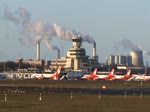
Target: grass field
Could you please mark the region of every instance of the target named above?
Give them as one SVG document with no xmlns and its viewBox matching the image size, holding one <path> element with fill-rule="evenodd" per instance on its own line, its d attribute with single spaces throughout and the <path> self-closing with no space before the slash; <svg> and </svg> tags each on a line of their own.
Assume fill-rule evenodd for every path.
<svg viewBox="0 0 150 112">
<path fill-rule="evenodd" d="M 27 92 L 13 92 L 11 91 L 7 92 L 1 91 L 0 94 L 0 112 L 142 112 L 149 112 L 150 108 L 149 104 L 150 102 L 150 95 L 144 95 L 142 96 L 134 94 L 132 95 L 127 95 L 126 97 L 123 95 L 105 95 L 93 94 L 69 93 L 58 93 L 50 92 L 52 93 Z M 7 95 L 7 100 L 6 102 L 5 95 L 6 93 Z"/>
<path fill-rule="evenodd" d="M 63 92 L 45 92 L 31 91 L 33 92 L 25 91 L 19 91 L 5 90 L 5 88 L 1 88 L 0 93 L 0 112 L 142 112 L 149 112 L 150 108 L 149 104 L 150 102 L 150 95 L 148 94 L 141 94 L 143 95 L 137 94 L 129 94 L 131 95 L 126 94 L 126 97 L 124 94 L 120 95 L 114 95 L 94 94 L 75 92 L 77 93 Z M 106 86 L 106 88 L 149 88 L 150 86 L 150 82 L 127 82 L 121 81 L 123 82 L 117 81 L 110 82 L 104 81 L 55 81 L 43 80 L 45 81 L 39 80 L 41 81 L 35 80 L 20 80 L 16 81 L 12 80 L 1 80 L 0 83 L 1 86 L 12 86 L 19 87 L 24 86 L 29 87 L 33 86 L 34 87 L 53 87 L 58 88 L 56 87 L 63 88 L 102 88 L 102 86 Z"/>
</svg>

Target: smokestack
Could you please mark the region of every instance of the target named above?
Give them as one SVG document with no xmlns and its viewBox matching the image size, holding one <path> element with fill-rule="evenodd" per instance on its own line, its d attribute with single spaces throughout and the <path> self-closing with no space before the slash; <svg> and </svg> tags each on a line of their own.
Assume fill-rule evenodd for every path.
<svg viewBox="0 0 150 112">
<path fill-rule="evenodd" d="M 96 58 L 96 42 L 94 42 L 93 45 L 94 45 L 93 48 L 93 58 Z"/>
<path fill-rule="evenodd" d="M 143 51 L 138 50 L 138 51 L 133 50 L 131 51 L 130 52 L 130 53 L 132 57 L 132 64 L 135 66 L 144 66 L 143 61 Z"/>
<path fill-rule="evenodd" d="M 60 50 L 58 48 L 58 59 L 60 59 Z"/>
<path fill-rule="evenodd" d="M 37 60 L 40 60 L 40 42 L 37 42 Z"/>
</svg>

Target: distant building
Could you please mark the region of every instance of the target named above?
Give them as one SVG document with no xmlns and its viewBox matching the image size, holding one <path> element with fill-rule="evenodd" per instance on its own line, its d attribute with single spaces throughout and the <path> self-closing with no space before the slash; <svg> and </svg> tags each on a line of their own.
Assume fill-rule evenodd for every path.
<svg viewBox="0 0 150 112">
<path fill-rule="evenodd" d="M 69 70 L 87 69 L 90 69 L 88 68 L 93 67 L 99 64 L 98 61 L 98 56 L 96 56 L 96 44 L 94 44 L 93 55 L 93 59 L 89 59 L 89 56 L 86 55 L 86 52 L 84 48 L 81 48 L 82 42 L 82 38 L 80 37 L 78 38 L 74 38 L 72 39 L 73 45 L 74 46 L 67 51 L 67 55 L 66 56 L 59 59 L 55 59 L 51 60 L 51 64 L 50 68 L 54 68 L 55 70 L 58 66 L 62 66 L 64 69 Z"/>
<path fill-rule="evenodd" d="M 123 55 L 109 55 L 111 56 L 107 56 L 106 59 L 106 64 L 109 65 L 113 64 L 120 65 L 128 66 L 132 66 L 132 57 L 128 55 L 127 56 Z"/>
<path fill-rule="evenodd" d="M 24 60 L 23 58 L 18 58 L 16 61 L 16 63 L 21 63 L 19 64 L 23 63 L 33 65 L 38 65 L 42 66 L 46 63 L 45 62 L 44 60 L 36 60 L 28 59 Z"/>
<path fill-rule="evenodd" d="M 143 59 L 143 51 L 138 50 L 138 51 L 133 50 L 131 51 L 130 52 L 130 53 L 132 57 L 132 62 L 133 66 L 137 66 L 140 67 L 144 66 Z"/>
<path fill-rule="evenodd" d="M 115 56 L 113 55 L 108 55 L 110 56 L 106 56 L 106 64 L 108 65 L 115 64 Z"/>
<path fill-rule="evenodd" d="M 132 56 L 128 55 L 126 57 L 126 66 L 132 66 Z"/>
</svg>

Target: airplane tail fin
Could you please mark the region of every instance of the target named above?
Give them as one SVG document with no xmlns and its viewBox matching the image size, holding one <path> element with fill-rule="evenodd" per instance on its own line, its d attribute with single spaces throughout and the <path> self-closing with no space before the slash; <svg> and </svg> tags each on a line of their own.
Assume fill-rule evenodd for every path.
<svg viewBox="0 0 150 112">
<path fill-rule="evenodd" d="M 145 69 L 145 71 L 144 75 L 147 76 L 147 69 Z"/>
<path fill-rule="evenodd" d="M 61 70 L 61 66 L 59 66 L 56 72 L 58 74 L 60 74 Z"/>
<path fill-rule="evenodd" d="M 61 70 L 61 66 L 60 65 L 54 74 L 56 75 L 53 76 L 53 80 L 58 80 L 60 75 Z"/>
<path fill-rule="evenodd" d="M 114 76 L 115 72 L 115 71 L 116 70 L 112 69 L 109 75 L 110 76 Z"/>
<path fill-rule="evenodd" d="M 96 75 L 97 72 L 97 68 L 95 68 L 92 74 L 92 75 Z"/>
<path fill-rule="evenodd" d="M 97 68 L 95 68 L 93 72 L 92 71 L 92 75 L 91 73 L 90 75 L 85 77 L 85 79 L 90 80 L 90 79 L 94 79 L 97 75 L 96 72 L 97 74 Z"/>
<path fill-rule="evenodd" d="M 131 70 L 128 70 L 127 75 L 126 73 L 125 77 L 127 80 L 129 78 L 131 74 Z"/>
</svg>

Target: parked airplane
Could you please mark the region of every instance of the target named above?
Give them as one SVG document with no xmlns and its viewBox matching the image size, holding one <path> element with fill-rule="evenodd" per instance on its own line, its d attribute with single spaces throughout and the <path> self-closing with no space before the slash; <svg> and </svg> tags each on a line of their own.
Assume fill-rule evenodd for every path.
<svg viewBox="0 0 150 112">
<path fill-rule="evenodd" d="M 7 73 L 0 73 L 0 79 L 5 79 L 9 76 L 8 75 Z"/>
<path fill-rule="evenodd" d="M 129 80 L 128 78 L 128 81 L 134 80 L 135 81 L 146 81 L 150 80 L 150 76 L 146 74 L 148 73 L 147 72 L 145 68 L 145 73 L 143 74 L 132 74 L 132 76 Z"/>
<path fill-rule="evenodd" d="M 114 78 L 115 70 L 113 68 L 110 73 L 106 75 L 97 75 L 97 79 L 102 80 L 110 80 L 113 76 Z"/>
<path fill-rule="evenodd" d="M 85 76 L 81 77 L 81 79 L 86 80 L 96 80 L 97 74 L 96 75 L 97 71 L 97 68 L 95 68 L 92 74 L 88 75 L 83 75 Z"/>
<path fill-rule="evenodd" d="M 42 79 L 43 78 L 43 74 L 41 73 L 35 73 L 31 75 L 31 79 Z"/>
<path fill-rule="evenodd" d="M 131 76 L 131 70 L 127 70 L 129 71 L 124 75 L 113 75 L 115 76 L 110 79 L 111 80 L 126 80 L 130 78 Z"/>
<path fill-rule="evenodd" d="M 82 78 L 84 76 L 85 72 L 81 70 L 77 70 L 73 71 L 69 71 L 66 76 L 65 74 L 62 78 L 61 76 L 61 80 L 63 77 L 67 79 L 65 80 L 78 80 Z"/>
<path fill-rule="evenodd" d="M 134 80 L 137 81 L 146 81 L 150 80 L 150 76 L 149 76 L 145 74 L 141 75 L 139 75 L 135 76 Z"/>
<path fill-rule="evenodd" d="M 44 73 L 43 75 L 43 78 L 49 79 L 58 80 L 60 76 L 61 68 L 61 66 L 59 66 L 56 71 L 55 73 L 51 74 L 47 73 L 49 74 Z"/>
<path fill-rule="evenodd" d="M 49 79 L 58 80 L 60 75 L 61 67 L 62 66 L 59 66 L 55 73 L 36 73 L 31 75 L 31 79 L 35 79 L 33 78 L 40 79 Z"/>
</svg>

